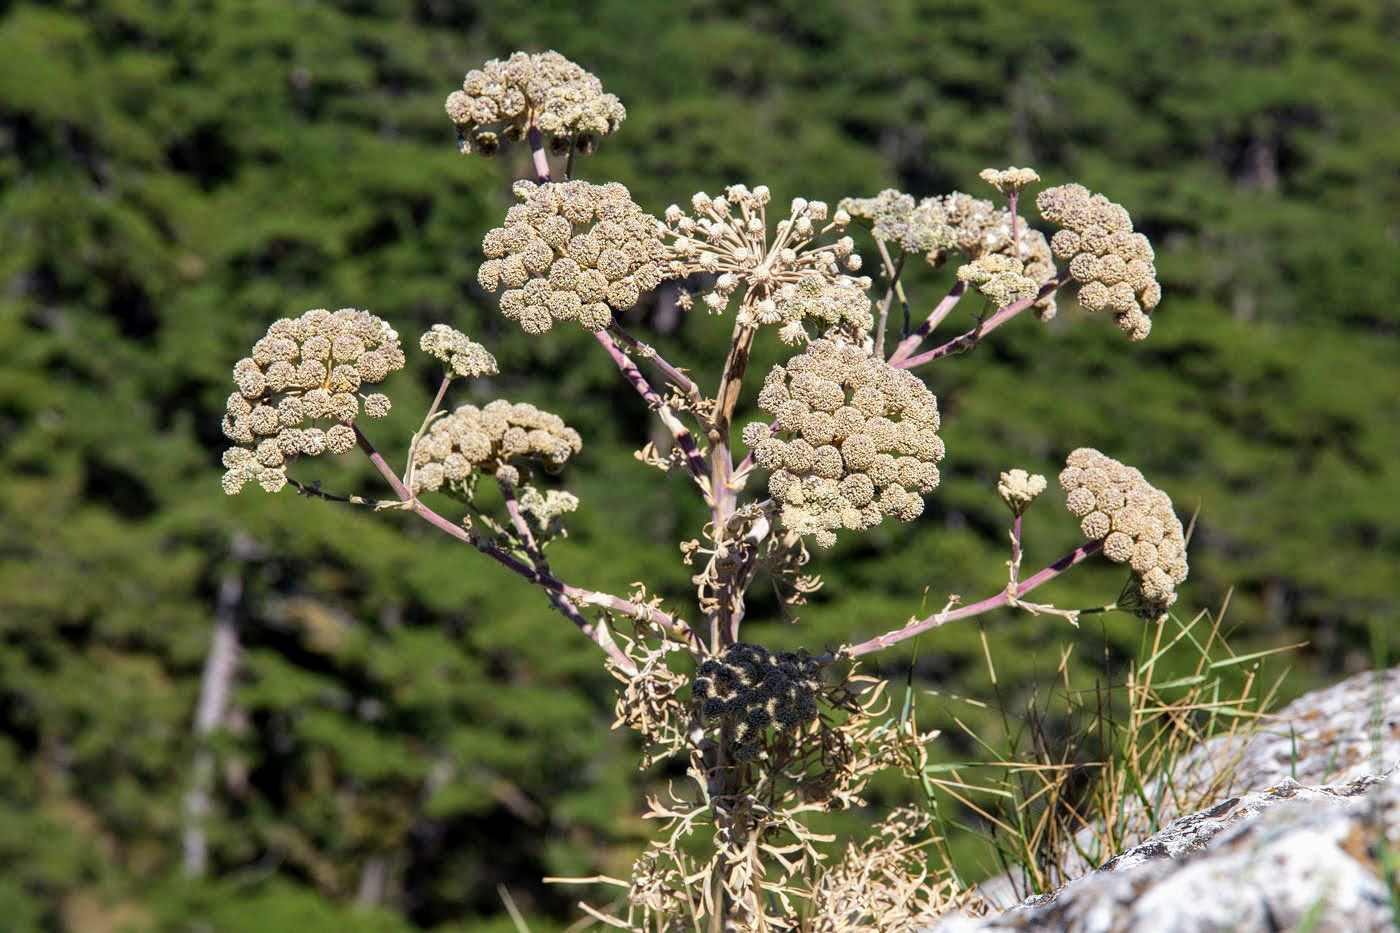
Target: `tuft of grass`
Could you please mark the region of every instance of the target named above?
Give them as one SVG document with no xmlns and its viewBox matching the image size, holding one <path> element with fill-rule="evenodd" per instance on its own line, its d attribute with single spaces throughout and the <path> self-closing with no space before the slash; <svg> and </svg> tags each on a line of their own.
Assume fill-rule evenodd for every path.
<svg viewBox="0 0 1400 933">
<path fill-rule="evenodd" d="M 958 726 L 985 756 L 981 759 L 926 766 L 925 780 L 950 801 L 932 811 L 943 836 L 959 827 L 984 839 L 991 858 L 983 870 L 999 871 L 1016 898 L 1048 892 L 1146 838 L 1177 817 L 1216 803 L 1232 790 L 1233 776 L 1248 738 L 1274 701 L 1283 676 L 1266 685 L 1260 668 L 1266 658 L 1297 646 L 1238 655 L 1229 648 L 1223 626 L 1228 600 L 1218 613 L 1203 612 L 1186 622 L 1171 614 L 1145 626 L 1137 655 L 1112 684 L 1101 680 L 1089 688 L 1070 683 L 1072 645 L 1061 650 L 1055 687 L 1036 691 L 1013 708 L 989 665 L 1003 727 L 1001 738 L 989 739 L 955 717 Z M 983 886 L 988 900 L 1004 901 L 988 885 Z M 948 809 L 957 809 L 960 819 L 949 820 Z"/>
</svg>

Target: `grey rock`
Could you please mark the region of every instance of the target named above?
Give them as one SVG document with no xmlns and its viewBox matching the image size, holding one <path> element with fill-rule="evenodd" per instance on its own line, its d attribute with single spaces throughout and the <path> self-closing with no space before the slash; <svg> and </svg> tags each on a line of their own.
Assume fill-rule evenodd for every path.
<svg viewBox="0 0 1400 933">
<path fill-rule="evenodd" d="M 1400 929 L 1400 891 L 1392 895 L 1382 863 L 1383 851 L 1400 852 L 1400 668 L 1381 675 L 1363 675 L 1304 697 L 1285 708 L 1249 736 L 1209 741 L 1178 763 L 1175 787 L 1222 785 L 1221 764 L 1235 758 L 1232 786 L 1250 788 L 1204 809 L 1180 816 L 1139 843 L 1049 894 L 1029 898 L 1004 913 L 980 918 L 950 916 L 933 928 L 938 933 L 1001 930 L 1064 930 L 1086 933 L 1147 930 L 1168 933 L 1305 929 L 1320 933 Z M 1012 886 L 1004 876 L 982 895 L 991 904 Z"/>
</svg>

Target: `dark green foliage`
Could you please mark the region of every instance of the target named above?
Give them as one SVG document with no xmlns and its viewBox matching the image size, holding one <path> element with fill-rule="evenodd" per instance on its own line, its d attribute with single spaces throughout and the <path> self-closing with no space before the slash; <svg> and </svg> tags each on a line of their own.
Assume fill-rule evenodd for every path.
<svg viewBox="0 0 1400 933">
<path fill-rule="evenodd" d="M 216 929 L 396 929 L 407 922 L 475 929 L 502 910 L 498 882 L 535 918 L 562 918 L 578 891 L 541 887 L 544 873 L 625 873 L 641 833 L 630 738 L 609 732 L 611 690 L 591 647 L 524 584 L 399 512 L 371 515 L 292 495 L 221 494 L 218 423 L 232 364 L 275 318 L 317 307 L 363 306 L 396 325 L 411 350 L 430 323 L 451 323 L 493 350 L 503 373 L 488 390 L 453 392 L 456 405 L 502 394 L 556 411 L 585 438 L 567 481 L 583 504 L 550 558 L 560 577 L 621 593 L 636 579 L 679 601 L 690 587 L 674 541 L 695 535 L 702 517 L 676 481 L 639 466 L 630 452 L 649 437 L 642 404 L 576 327 L 526 339 L 474 285 L 481 235 L 498 223 L 528 156 L 517 147 L 492 162 L 459 157 L 441 102 L 470 66 L 514 50 L 555 48 L 592 70 L 629 108 L 629 121 L 579 168 L 588 181 L 622 180 L 651 212 L 732 181 L 770 184 L 776 198 L 867 196 L 892 183 L 921 197 L 958 187 L 983 196 L 978 169 L 1015 163 L 1110 194 L 1156 242 L 1164 298 L 1150 339 L 1137 345 L 1065 300 L 1053 325 L 1018 319 L 970 355 L 942 360 L 924 374 L 944 410 L 945 479 L 918 523 L 847 538 L 813 564 L 828 583 L 797 629 L 784 626 L 759 580 L 748 639 L 819 650 L 894 627 L 951 591 L 976 599 L 1004 585 L 1005 527 L 995 476 L 1013 465 L 1053 475 L 1069 448 L 1088 444 L 1135 465 L 1198 519 L 1180 610 L 1218 605 L 1232 586 L 1237 648 L 1310 639 L 1295 683 L 1366 663 L 1368 626 L 1377 619 L 1397 652 L 1395 568 L 1400 558 L 1400 274 L 1394 261 L 1400 201 L 1397 18 L 1381 3 L 1195 4 L 820 2 L 536 3 L 75 1 L 0 4 L 0 471 L 0 913 L 9 929 L 171 927 L 205 916 Z M 180 881 L 181 807 L 196 750 L 191 725 L 218 592 L 230 580 L 243 587 L 232 607 L 244 648 L 232 715 L 217 739 L 209 873 L 199 884 Z M 1056 620 L 1003 614 L 985 620 L 1002 687 L 1053 672 L 1057 643 L 1077 636 Z M 918 675 L 954 692 L 987 693 L 975 628 L 952 626 L 924 639 Z M 410 352 L 410 369 L 385 384 L 396 406 L 372 436 L 397 463 L 434 387 L 437 364 Z M 696 312 L 658 342 L 673 360 L 715 378 L 729 325 Z M 1031 571 L 1072 545 L 1074 524 L 1052 491 L 1026 515 Z M 1100 604 L 1117 593 L 1122 575 L 1102 561 L 1054 586 L 1058 604 Z M 360 459 L 311 463 L 328 490 L 387 494 Z M 1137 646 L 1137 622 L 1114 615 L 1101 636 L 1115 657 Z M 919 269 L 908 285 L 925 312 L 953 279 Z M 385 872 L 378 913 L 350 912 L 376 865 Z M 776 340 L 755 350 L 756 373 L 784 356 Z M 229 556 L 240 533 L 255 541 L 254 560 Z M 649 331 L 645 305 L 626 325 Z M 876 662 L 895 671 L 909 651 Z"/>
</svg>

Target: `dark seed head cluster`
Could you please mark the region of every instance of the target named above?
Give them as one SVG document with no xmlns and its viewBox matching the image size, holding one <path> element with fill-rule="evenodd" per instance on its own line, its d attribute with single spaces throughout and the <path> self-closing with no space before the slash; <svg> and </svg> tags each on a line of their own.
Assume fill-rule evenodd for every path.
<svg viewBox="0 0 1400 933">
<path fill-rule="evenodd" d="M 719 656 L 700 663 L 692 688 L 692 694 L 707 725 L 718 725 L 734 759 L 741 762 L 751 760 L 758 754 L 764 734 L 770 727 L 780 734 L 795 732 L 816 720 L 822 686 L 819 664 L 803 652 L 782 652 L 775 655 L 763 647 L 736 641 Z"/>
<path fill-rule="evenodd" d="M 482 407 L 464 405 L 451 414 L 436 421 L 416 449 L 414 459 L 413 492 L 439 489 L 446 483 L 462 483 L 475 471 L 491 474 L 513 486 L 521 482 L 520 466 L 531 461 L 542 464 L 548 472 L 557 472 L 571 456 L 581 449 L 581 437 L 557 416 L 541 410 L 530 404 L 495 400 Z"/>
<path fill-rule="evenodd" d="M 1067 495 L 1067 509 L 1080 519 L 1082 533 L 1089 539 L 1104 538 L 1103 553 L 1113 561 L 1130 564 L 1146 614 L 1157 615 L 1176 602 L 1176 586 L 1188 577 L 1184 531 L 1167 494 L 1149 484 L 1138 470 L 1110 458 L 1091 448 L 1078 448 L 1069 455 L 1059 480 Z"/>
<path fill-rule="evenodd" d="M 627 113 L 616 96 L 605 92 L 598 78 L 555 51 L 534 54 L 517 52 L 504 60 L 492 60 L 466 74 L 462 88 L 448 97 L 444 108 L 457 129 L 462 151 L 494 155 L 503 143 L 523 140 L 532 127 L 545 135 L 552 151 L 560 154 L 574 148 L 586 153 L 595 149 L 598 139 L 617 130 Z"/>
<path fill-rule="evenodd" d="M 856 347 L 823 339 L 812 341 L 805 352 L 770 370 L 758 397 L 759 407 L 777 420 L 776 433 L 764 422 L 749 423 L 742 434 L 758 465 L 772 471 L 768 489 L 779 506 L 783 526 L 800 534 L 812 534 L 818 546 L 831 547 L 838 529 L 865 530 L 878 524 L 888 515 L 910 522 L 924 511 L 923 493 L 933 490 L 940 480 L 937 464 L 944 456 L 944 443 L 937 433 L 940 421 L 936 398 L 918 378 Z"/>
<path fill-rule="evenodd" d="M 531 334 L 545 333 L 558 321 L 576 321 L 590 331 L 604 330 L 613 322 L 613 312 L 631 308 L 643 293 L 654 289 L 668 274 L 669 251 L 659 238 L 664 226 L 632 201 L 627 188 L 617 183 L 594 185 L 580 181 L 542 184 L 523 181 L 515 183 L 514 193 L 523 202 L 508 209 L 504 225 L 488 232 L 482 245 L 487 259 L 479 269 L 478 280 L 491 293 L 503 289 L 500 304 L 503 313 Z"/>
<path fill-rule="evenodd" d="M 295 319 L 277 319 L 253 348 L 250 356 L 238 361 L 232 373 L 238 390 L 228 397 L 223 433 L 237 445 L 224 452 L 223 490 L 232 495 L 252 480 L 267 490 L 274 493 L 286 484 L 286 464 L 295 457 L 347 452 L 357 445 L 352 425 L 361 412 L 371 417 L 383 417 L 391 409 L 388 397 L 378 393 L 362 394 L 363 386 L 379 382 L 406 363 L 397 334 L 385 321 L 363 310 L 345 309 L 333 312 L 317 308 Z"/>
<path fill-rule="evenodd" d="M 1143 234 L 1133 232 L 1132 220 L 1126 209 L 1100 194 L 1092 194 L 1080 184 L 1069 184 L 1044 190 L 1037 196 L 1037 205 L 1043 218 L 1062 227 L 1050 240 L 1054 256 L 1069 262 L 1070 275 L 1081 284 L 1078 301 L 1090 313 L 1107 309 L 1113 312 L 1117 326 L 1133 340 L 1145 339 L 1151 328 L 1149 314 L 1158 304 L 1161 294 L 1153 263 L 1155 256 L 1151 244 Z"/>
</svg>

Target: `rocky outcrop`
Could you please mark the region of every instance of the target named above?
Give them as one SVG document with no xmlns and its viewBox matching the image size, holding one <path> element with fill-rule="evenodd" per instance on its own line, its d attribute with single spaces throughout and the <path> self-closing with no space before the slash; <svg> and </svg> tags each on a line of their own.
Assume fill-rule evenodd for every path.
<svg viewBox="0 0 1400 933">
<path fill-rule="evenodd" d="M 1246 790 L 1203 810 L 1180 816 L 1145 840 L 1050 894 L 1030 898 L 1001 914 L 980 918 L 950 917 L 934 928 L 939 933 L 1005 930 L 1098 932 L 1127 931 L 1311 930 L 1320 933 L 1400 929 L 1400 697 L 1400 668 L 1381 675 L 1363 675 L 1297 700 L 1247 737 L 1207 742 L 1179 764 L 1182 781 L 1217 781 L 1226 762 L 1234 765 L 1232 785 Z"/>
</svg>

